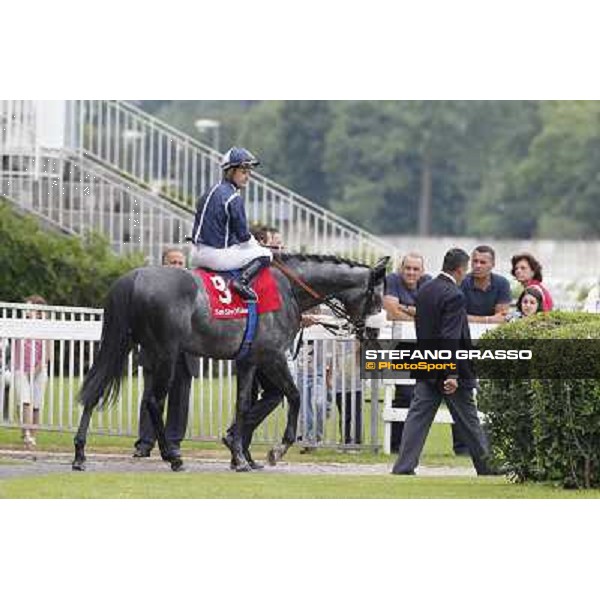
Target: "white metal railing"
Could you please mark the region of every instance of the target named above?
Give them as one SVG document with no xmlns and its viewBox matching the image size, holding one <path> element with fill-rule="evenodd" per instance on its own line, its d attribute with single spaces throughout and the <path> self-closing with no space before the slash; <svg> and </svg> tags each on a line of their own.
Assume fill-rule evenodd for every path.
<svg viewBox="0 0 600 600">
<path fill-rule="evenodd" d="M 27 153 L 35 152 L 36 132 L 36 102 L 29 100 L 0 100 L 0 155 Z"/>
<path fill-rule="evenodd" d="M 150 264 L 159 264 L 163 250 L 169 246 L 182 244 L 191 227 L 193 216 L 190 212 L 166 202 L 132 182 L 128 182 L 82 157 L 73 162 L 67 153 L 48 150 L 43 150 L 42 168 L 36 168 L 36 158 L 31 159 L 27 169 L 13 168 L 13 160 L 23 161 L 22 157 L 9 157 L 0 170 L 0 195 L 16 202 L 20 207 L 53 223 L 66 232 L 81 235 L 89 231 L 96 231 L 106 236 L 115 251 L 120 253 L 141 252 Z"/>
<path fill-rule="evenodd" d="M 103 310 L 57 306 L 36 306 L 32 315 L 32 304 L 0 303 L 0 382 L 0 425 L 7 427 L 21 427 L 20 399 L 15 383 L 25 370 L 24 353 L 16 348 L 26 340 L 34 340 L 43 346 L 41 362 L 47 375 L 40 415 L 40 429 L 74 432 L 78 425 L 81 409 L 77 402 L 77 395 L 85 373 L 95 358 L 101 331 Z M 334 338 L 320 326 L 307 329 L 306 342 L 294 367 L 297 383 L 303 397 L 299 432 L 304 446 L 359 447 L 377 447 L 380 439 L 379 390 L 377 385 L 362 385 L 357 365 L 352 360 L 356 347 L 356 340 Z M 233 362 L 200 358 L 200 378 L 194 379 L 191 392 L 187 439 L 218 441 L 233 418 L 236 390 Z M 133 352 L 129 357 L 118 403 L 109 410 L 94 413 L 91 429 L 95 433 L 136 436 L 140 403 L 143 389 L 142 368 L 137 366 Z M 285 426 L 286 412 L 280 407 L 256 432 L 254 441 L 273 443 L 281 439 Z M 311 387 L 326 386 L 328 365 L 332 373 L 330 394 L 326 395 L 323 387 L 311 394 Z M 24 375 L 32 379 L 33 373 Z"/>
<path fill-rule="evenodd" d="M 92 159 L 148 188 L 171 202 L 194 211 L 198 196 L 214 182 L 219 171 L 220 153 L 133 106 L 122 101 L 100 100 L 83 100 L 69 102 L 67 139 L 73 152 Z M 249 219 L 279 227 L 290 250 L 309 250 L 315 252 L 333 252 L 367 262 L 384 254 L 395 256 L 395 249 L 366 231 L 303 197 L 255 172 L 245 193 Z"/>
</svg>

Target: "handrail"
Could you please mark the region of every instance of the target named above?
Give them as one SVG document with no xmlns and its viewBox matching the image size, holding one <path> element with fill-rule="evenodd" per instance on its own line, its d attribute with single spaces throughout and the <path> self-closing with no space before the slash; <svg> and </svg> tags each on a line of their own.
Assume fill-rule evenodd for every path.
<svg viewBox="0 0 600 600">
<path fill-rule="evenodd" d="M 119 253 L 140 252 L 153 264 L 160 264 L 162 253 L 167 247 L 183 244 L 186 235 L 191 229 L 192 215 L 189 209 L 183 209 L 166 202 L 151 192 L 81 156 L 74 158 L 65 151 L 59 152 L 42 149 L 41 153 L 49 163 L 49 174 L 37 179 L 34 168 L 16 172 L 0 170 L 0 197 L 4 196 L 20 210 L 33 214 L 63 231 L 75 235 L 83 235 L 91 229 L 107 237 L 113 249 Z M 70 164 L 71 174 L 65 178 L 65 171 Z"/>
<path fill-rule="evenodd" d="M 149 157 L 155 162 L 162 146 L 172 164 L 159 165 L 158 172 L 174 175 L 175 179 L 166 176 L 164 195 L 169 201 L 193 207 L 197 194 L 209 185 L 219 167 L 220 153 L 187 134 L 179 131 L 158 118 L 125 101 L 107 100 L 103 101 L 78 101 L 79 111 L 73 111 L 73 124 L 79 127 L 80 150 L 100 161 L 108 167 L 107 163 L 123 172 L 124 154 L 133 154 L 134 165 L 127 171 L 129 175 L 148 183 L 155 174 L 151 172 L 152 168 L 141 164 L 140 156 L 147 164 Z M 337 228 L 339 235 L 352 235 L 385 253 L 396 254 L 393 246 L 355 224 L 259 173 L 253 173 L 248 194 L 260 202 L 287 202 L 291 208 L 299 207 L 315 220 L 315 227 Z M 127 128 L 133 135 L 132 148 L 128 149 L 119 138 Z M 86 139 L 85 135 L 90 135 L 89 128 L 95 117 L 98 122 L 98 139 Z M 94 114 L 84 114 L 87 107 Z M 196 170 L 201 172 L 196 180 Z M 165 155 L 160 159 L 165 162 Z"/>
<path fill-rule="evenodd" d="M 283 195 L 291 196 L 298 203 L 303 204 L 312 209 L 318 214 L 325 216 L 335 222 L 339 222 L 348 228 L 355 230 L 355 232 L 371 238 L 377 243 L 392 248 L 389 244 L 379 239 L 373 234 L 363 229 L 341 216 L 280 184 L 269 178 L 257 172 L 253 172 L 252 177 L 257 181 L 259 181 L 275 189 Z M 183 139 L 191 145 L 196 147 L 212 155 L 214 159 L 220 161 L 222 154 L 187 134 L 176 129 L 158 118 L 143 111 L 137 107 L 125 101 L 106 101 L 116 105 L 120 104 L 133 112 L 137 113 L 140 118 L 153 121 L 161 127 L 169 131 L 175 136 Z"/>
<path fill-rule="evenodd" d="M 110 180 L 113 189 L 122 191 L 122 185 L 129 185 L 143 195 L 145 205 L 153 204 L 158 212 L 169 212 L 186 223 L 180 227 L 191 228 L 190 213 L 194 212 L 198 194 L 208 188 L 220 171 L 220 153 L 197 140 L 127 102 L 115 100 L 78 100 L 66 102 L 65 152 L 60 154 L 60 162 L 80 164 L 88 171 L 92 170 L 105 180 Z M 397 255 L 394 247 L 344 218 L 256 172 L 244 192 L 248 219 L 280 228 L 289 250 L 334 253 L 365 262 L 371 262 L 383 254 Z M 11 178 L 22 199 L 41 192 L 34 190 L 26 172 L 28 168 L 37 165 L 35 185 L 45 187 L 48 179 L 57 180 L 52 184 L 57 188 L 73 189 L 75 179 L 52 169 L 45 169 L 46 152 L 35 140 L 30 150 L 26 149 L 22 162 L 12 162 L 17 168 L 3 174 L 4 179 Z M 73 212 L 60 198 L 54 198 L 54 216 L 61 227 L 64 220 L 55 210 L 66 210 L 69 223 Z M 35 110 L 28 108 L 27 113 L 21 112 L 21 128 L 35 118 Z M 33 208 L 50 216 L 49 210 L 38 197 Z M 77 199 L 77 220 L 88 218 Z M 22 152 L 14 147 L 6 149 L 16 154 Z M 2 104 L 6 112 L 11 110 L 7 104 Z M 56 148 L 51 151 L 51 157 L 56 156 Z M 46 192 L 55 193 L 50 187 Z"/>
</svg>

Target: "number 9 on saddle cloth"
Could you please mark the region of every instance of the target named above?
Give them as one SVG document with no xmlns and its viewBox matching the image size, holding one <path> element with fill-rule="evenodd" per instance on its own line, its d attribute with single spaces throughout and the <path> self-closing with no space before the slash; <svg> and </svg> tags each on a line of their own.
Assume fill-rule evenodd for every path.
<svg viewBox="0 0 600 600">
<path fill-rule="evenodd" d="M 259 244 L 253 236 L 248 241 L 223 248 L 217 248 L 202 244 L 194 245 L 190 255 L 190 261 L 192 268 L 207 268 L 213 271 L 231 273 L 234 277 L 231 282 L 231 288 L 247 301 L 255 303 L 258 299 L 256 293 L 249 287 L 250 283 L 262 269 L 270 264 L 272 257 L 271 250 Z M 242 268 L 241 274 L 235 273 Z"/>
</svg>

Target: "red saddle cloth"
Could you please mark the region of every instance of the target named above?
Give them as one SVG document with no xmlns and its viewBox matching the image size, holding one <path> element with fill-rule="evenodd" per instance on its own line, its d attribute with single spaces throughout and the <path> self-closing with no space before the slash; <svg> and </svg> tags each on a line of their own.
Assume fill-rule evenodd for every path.
<svg viewBox="0 0 600 600">
<path fill-rule="evenodd" d="M 220 272 L 208 271 L 198 268 L 193 271 L 194 275 L 201 279 L 208 296 L 213 319 L 238 319 L 245 318 L 248 313 L 246 301 L 230 288 L 230 281 L 233 277 L 227 272 Z M 257 311 L 259 314 L 279 310 L 281 306 L 281 300 L 276 281 L 268 267 L 261 271 L 251 285 L 258 297 Z"/>
</svg>

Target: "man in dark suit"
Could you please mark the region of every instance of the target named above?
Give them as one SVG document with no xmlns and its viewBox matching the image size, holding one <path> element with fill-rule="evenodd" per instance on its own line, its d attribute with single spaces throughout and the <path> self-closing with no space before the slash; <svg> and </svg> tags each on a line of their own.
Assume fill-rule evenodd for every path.
<svg viewBox="0 0 600 600">
<path fill-rule="evenodd" d="M 199 377 L 199 359 L 189 354 L 182 352 L 178 357 L 175 367 L 174 375 L 168 393 L 168 401 L 165 431 L 165 438 L 175 453 L 180 454 L 180 446 L 186 431 L 188 418 L 190 390 L 192 377 Z M 139 418 L 139 437 L 135 444 L 135 450 L 133 457 L 138 458 L 149 457 L 156 441 L 155 431 L 148 411 L 142 405 Z M 172 248 L 166 250 L 163 254 L 162 261 L 163 265 L 173 268 L 185 268 L 185 256 L 180 250 Z M 144 362 L 144 355 L 140 352 L 139 363 L 144 369 L 145 386 L 148 375 Z M 159 407 L 161 414 L 164 409 L 164 398 L 162 403 Z"/>
<path fill-rule="evenodd" d="M 472 395 L 476 384 L 470 361 L 458 360 L 456 372 L 441 372 L 437 378 L 422 379 L 417 382 L 414 396 L 406 420 L 398 458 L 391 473 L 399 475 L 414 475 L 428 433 L 441 401 L 445 401 L 467 445 L 478 475 L 494 474 L 485 460 L 489 451 Z M 415 323 L 418 345 L 433 344 L 437 347 L 453 351 L 472 348 L 464 296 L 459 287 L 468 270 L 469 256 L 463 249 L 453 248 L 446 253 L 441 273 L 437 277 L 422 287 L 417 295 Z"/>
</svg>

